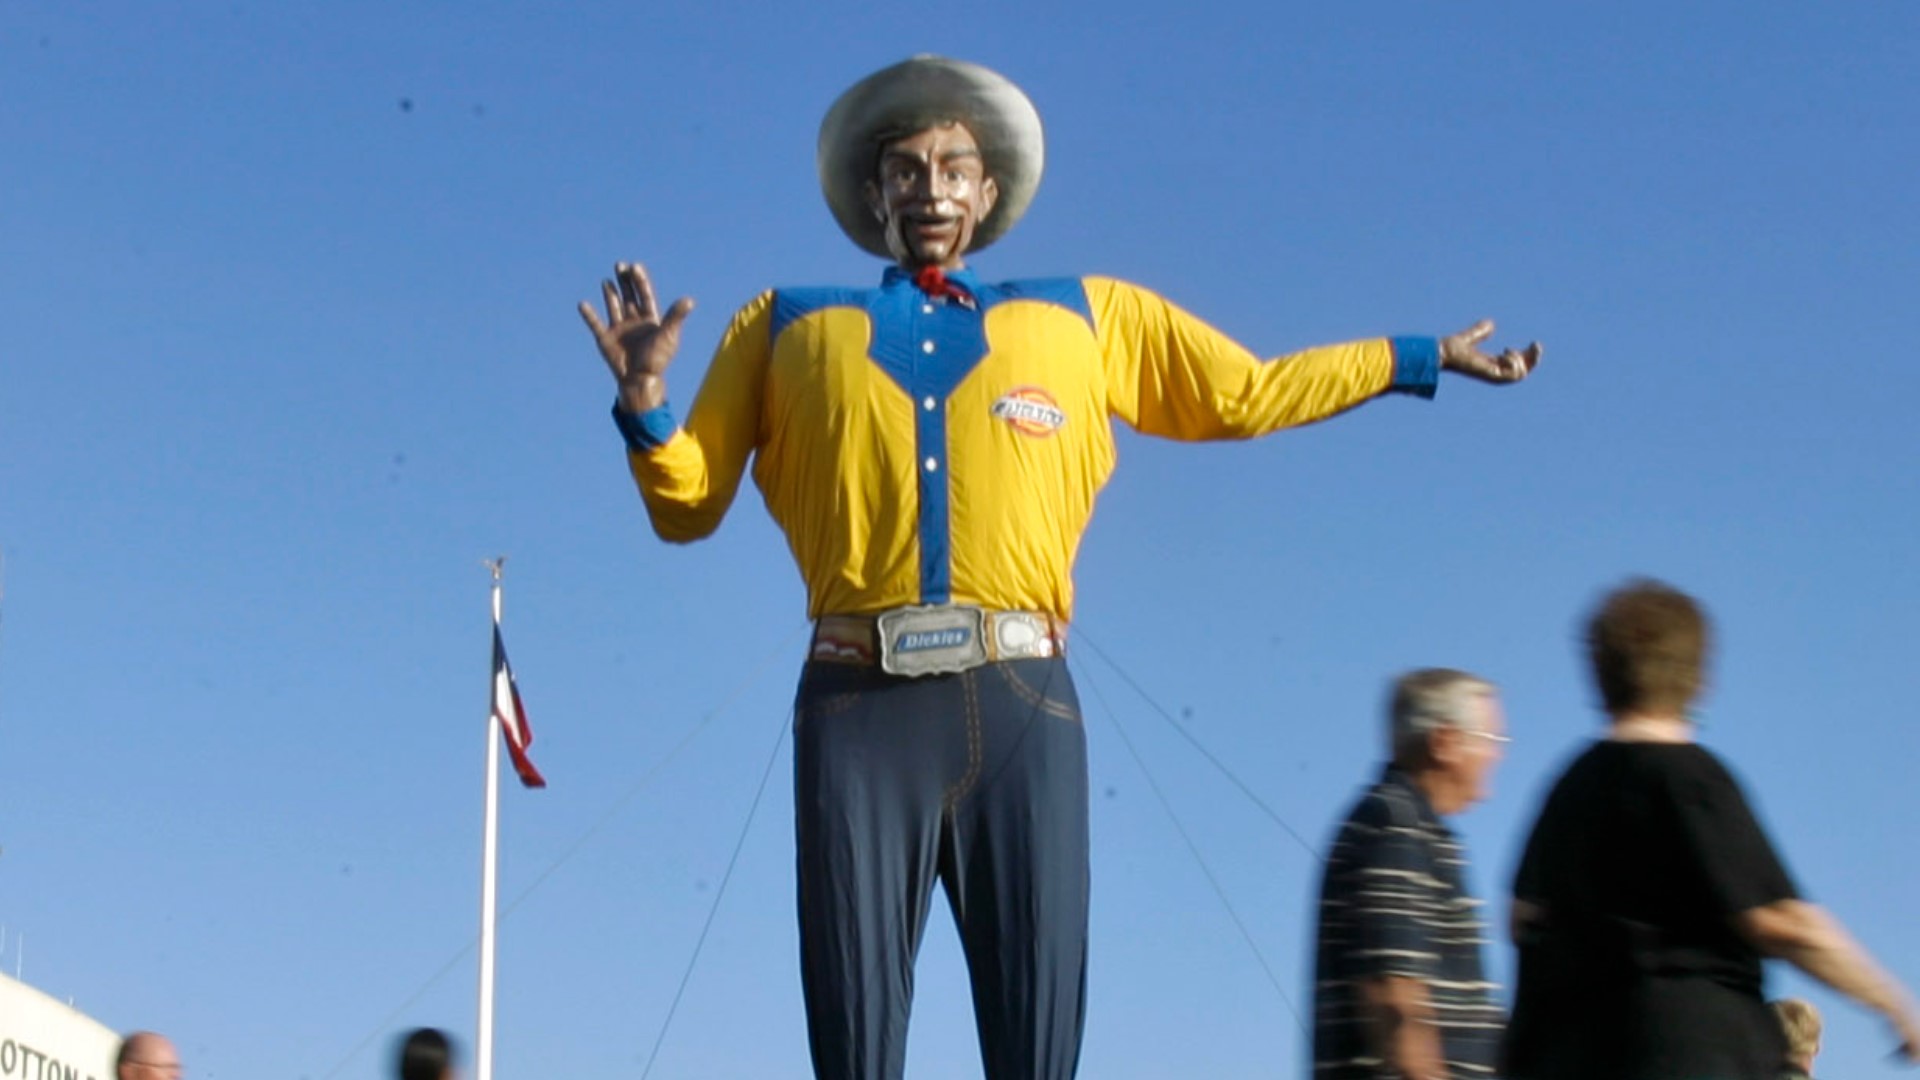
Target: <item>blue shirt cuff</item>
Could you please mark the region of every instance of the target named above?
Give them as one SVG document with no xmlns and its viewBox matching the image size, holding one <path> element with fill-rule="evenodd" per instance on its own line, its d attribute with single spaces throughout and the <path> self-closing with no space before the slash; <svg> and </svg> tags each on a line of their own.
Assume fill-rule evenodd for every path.
<svg viewBox="0 0 1920 1080">
<path fill-rule="evenodd" d="M 1394 373 L 1390 391 L 1411 394 L 1430 399 L 1435 395 L 1439 372 L 1439 341 L 1436 337 L 1391 337 L 1390 342 L 1394 357 Z"/>
<path fill-rule="evenodd" d="M 668 442 L 679 427 L 668 404 L 664 404 L 638 414 L 626 410 L 616 401 L 612 409 L 612 416 L 629 449 L 640 452 L 652 450 Z"/>
</svg>

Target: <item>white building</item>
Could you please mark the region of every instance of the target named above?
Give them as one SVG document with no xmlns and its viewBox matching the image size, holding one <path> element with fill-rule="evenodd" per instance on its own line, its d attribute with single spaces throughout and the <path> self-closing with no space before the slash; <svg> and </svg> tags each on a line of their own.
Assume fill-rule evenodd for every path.
<svg viewBox="0 0 1920 1080">
<path fill-rule="evenodd" d="M 0 974 L 0 1080 L 112 1080 L 120 1037 L 115 1031 L 67 1005 L 17 980 Z"/>
</svg>

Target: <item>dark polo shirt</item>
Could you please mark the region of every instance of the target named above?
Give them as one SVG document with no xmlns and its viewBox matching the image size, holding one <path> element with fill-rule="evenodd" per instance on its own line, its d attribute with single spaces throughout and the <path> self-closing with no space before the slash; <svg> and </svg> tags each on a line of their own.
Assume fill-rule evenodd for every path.
<svg viewBox="0 0 1920 1080">
<path fill-rule="evenodd" d="M 1455 1077 L 1492 1077 L 1504 1020 L 1481 964 L 1486 933 L 1478 902 L 1466 892 L 1466 857 L 1456 838 L 1405 774 L 1389 766 L 1380 781 L 1362 796 L 1339 831 L 1326 863 L 1321 895 L 1314 995 L 1314 1080 L 1359 1080 L 1390 1075 L 1368 1030 L 1357 983 L 1364 979 L 1404 975 L 1427 986 L 1449 1073 Z"/>
</svg>

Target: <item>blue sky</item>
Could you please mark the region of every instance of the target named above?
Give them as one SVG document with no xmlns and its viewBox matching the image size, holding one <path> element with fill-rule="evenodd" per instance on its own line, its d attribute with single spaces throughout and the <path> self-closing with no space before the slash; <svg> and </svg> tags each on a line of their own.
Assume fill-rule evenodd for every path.
<svg viewBox="0 0 1920 1080">
<path fill-rule="evenodd" d="M 1448 381 L 1434 403 L 1395 400 L 1251 445 L 1181 446 L 1128 435 L 1078 562 L 1081 679 L 1095 797 L 1091 990 L 1083 1076 L 1297 1076 L 1302 1035 L 1118 736 L 1131 737 L 1289 998 L 1304 1002 L 1314 861 L 1199 757 L 1099 657 L 1108 654 L 1284 818 L 1318 844 L 1375 764 L 1383 683 L 1408 666 L 1463 665 L 1503 684 L 1515 739 L 1493 800 L 1460 821 L 1496 918 L 1534 799 L 1599 722 L 1574 651 L 1577 618 L 1601 589 L 1634 572 L 1664 576 L 1706 600 L 1722 639 L 1704 739 L 1740 771 L 1795 874 L 1909 984 L 1920 980 L 1911 794 L 1920 455 L 1908 411 L 1920 381 L 1903 354 L 1919 272 L 1917 8 L 1901 4 L 1269 4 L 877 9 L 869 5 L 348 3 L 12 3 L 0 15 L 0 909 L 0 965 L 116 1026 L 170 1031 L 198 1077 L 376 1077 L 392 1030 L 428 1022 L 471 1036 L 473 959 L 454 960 L 475 934 L 488 620 L 485 557 L 507 554 L 506 630 L 551 789 L 504 792 L 501 892 L 523 899 L 501 926 L 498 1075 L 640 1075 L 783 727 L 804 631 L 800 585 L 756 495 L 746 491 L 714 540 L 681 549 L 654 540 L 625 473 L 606 375 L 573 311 L 617 259 L 646 260 L 663 292 L 699 300 L 672 383 L 687 401 L 729 311 L 768 285 L 869 282 L 881 268 L 837 234 L 813 180 L 813 136 L 832 97 L 870 70 L 923 50 L 986 62 L 1026 87 L 1048 125 L 1049 171 L 1028 219 L 974 265 L 991 278 L 1103 272 L 1158 289 L 1264 354 L 1378 333 L 1445 333 L 1492 315 L 1505 343 L 1546 342 L 1539 377 L 1508 390 Z M 792 903 L 789 748 L 784 742 L 654 1076 L 806 1076 Z M 977 1076 L 963 972 L 943 907 L 927 933 L 909 1059 L 915 1078 Z M 1890 1044 L 1874 1019 L 1814 990 L 1831 1023 L 1825 1074 L 1874 1075 Z"/>
</svg>

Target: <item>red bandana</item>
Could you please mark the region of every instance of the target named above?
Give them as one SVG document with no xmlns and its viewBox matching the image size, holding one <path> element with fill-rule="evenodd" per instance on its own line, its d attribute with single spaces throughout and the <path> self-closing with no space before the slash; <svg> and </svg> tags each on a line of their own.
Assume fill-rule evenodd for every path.
<svg viewBox="0 0 1920 1080">
<path fill-rule="evenodd" d="M 937 265 L 929 265 L 920 269 L 914 279 L 916 285 L 929 297 L 948 297 L 964 303 L 971 303 L 972 297 L 965 287 L 947 279 L 942 268 Z"/>
</svg>

